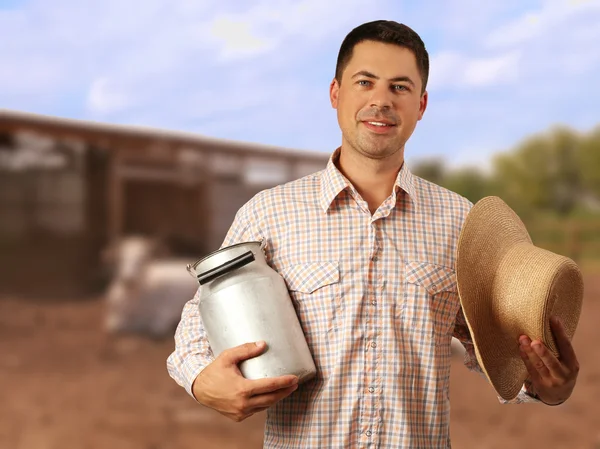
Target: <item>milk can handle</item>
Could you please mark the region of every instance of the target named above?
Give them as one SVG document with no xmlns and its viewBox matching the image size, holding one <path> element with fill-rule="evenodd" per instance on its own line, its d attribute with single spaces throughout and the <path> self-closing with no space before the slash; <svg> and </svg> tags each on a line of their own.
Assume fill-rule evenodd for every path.
<svg viewBox="0 0 600 449">
<path fill-rule="evenodd" d="M 223 264 L 205 272 L 197 276 L 199 284 L 202 285 L 211 281 L 218 277 L 244 266 L 255 260 L 254 254 L 250 251 L 249 251 Z"/>
</svg>

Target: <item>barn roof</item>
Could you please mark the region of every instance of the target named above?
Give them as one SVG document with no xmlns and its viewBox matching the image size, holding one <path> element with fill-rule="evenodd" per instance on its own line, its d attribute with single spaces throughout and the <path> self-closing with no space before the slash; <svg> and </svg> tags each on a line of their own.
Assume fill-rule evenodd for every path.
<svg viewBox="0 0 600 449">
<path fill-rule="evenodd" d="M 60 138 L 76 138 L 109 149 L 123 146 L 143 148 L 158 142 L 168 146 L 178 146 L 201 147 L 207 149 L 237 153 L 241 152 L 267 156 L 271 155 L 284 156 L 305 161 L 324 161 L 329 157 L 329 153 L 280 147 L 240 141 L 214 138 L 194 133 L 170 130 L 151 127 L 121 125 L 36 114 L 14 110 L 0 109 L 0 131 L 14 132 L 23 129 L 33 129 Z"/>
</svg>

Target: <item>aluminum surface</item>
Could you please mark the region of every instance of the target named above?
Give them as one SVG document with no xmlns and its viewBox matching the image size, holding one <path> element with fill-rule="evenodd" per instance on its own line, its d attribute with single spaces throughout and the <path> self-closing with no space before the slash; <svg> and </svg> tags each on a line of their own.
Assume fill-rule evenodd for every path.
<svg viewBox="0 0 600 449">
<path fill-rule="evenodd" d="M 215 357 L 226 349 L 246 343 L 263 340 L 267 343 L 267 349 L 259 356 L 240 363 L 240 370 L 247 379 L 275 377 L 287 374 L 295 374 L 303 382 L 315 376 L 316 368 L 284 280 L 281 276 L 267 264 L 259 242 L 249 242 L 222 249 L 211 254 L 195 264 L 188 266 L 190 273 L 197 277 L 251 251 L 254 256 L 254 260 L 239 268 L 229 271 L 202 285 L 200 292 L 199 310 L 212 349 Z"/>
</svg>

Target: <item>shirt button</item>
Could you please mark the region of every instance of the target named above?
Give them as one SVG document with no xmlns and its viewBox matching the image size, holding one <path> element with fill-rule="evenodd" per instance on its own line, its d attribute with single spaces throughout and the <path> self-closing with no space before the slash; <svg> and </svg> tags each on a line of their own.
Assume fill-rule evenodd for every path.
<svg viewBox="0 0 600 449">
<path fill-rule="evenodd" d="M 373 433 L 369 430 L 368 431 L 367 429 L 366 434 L 369 438 L 372 434 Z"/>
<path fill-rule="evenodd" d="M 371 346 L 372 348 L 376 348 L 377 347 L 377 343 L 375 342 L 371 342 Z"/>
<path fill-rule="evenodd" d="M 374 306 L 377 304 L 376 300 L 374 300 L 370 303 Z"/>
<path fill-rule="evenodd" d="M 374 387 L 369 387 L 369 392 L 372 393 L 375 391 Z"/>
</svg>

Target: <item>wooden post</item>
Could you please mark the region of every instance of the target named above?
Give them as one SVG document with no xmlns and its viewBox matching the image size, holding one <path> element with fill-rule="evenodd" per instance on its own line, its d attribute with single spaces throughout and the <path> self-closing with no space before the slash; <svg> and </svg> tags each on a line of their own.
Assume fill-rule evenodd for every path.
<svg viewBox="0 0 600 449">
<path fill-rule="evenodd" d="M 109 245 L 115 244 L 121 236 L 123 229 L 123 198 L 124 194 L 123 189 L 123 180 L 119 172 L 122 161 L 119 148 L 115 148 L 111 153 L 108 171 L 107 196 L 108 209 L 108 234 Z"/>
<path fill-rule="evenodd" d="M 580 257 L 581 243 L 581 233 L 578 224 L 574 219 L 570 219 L 567 226 L 567 255 L 576 262 L 577 262 Z"/>
</svg>

